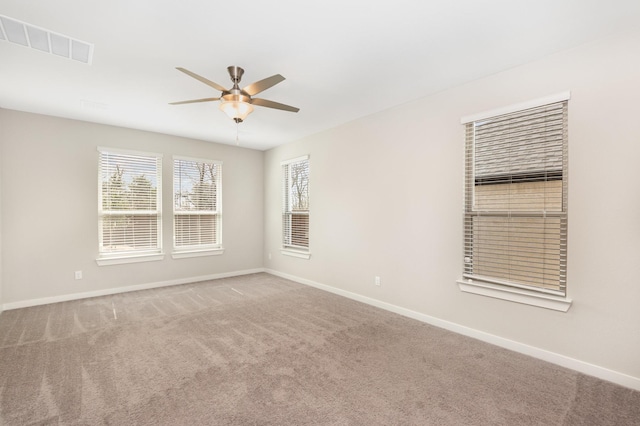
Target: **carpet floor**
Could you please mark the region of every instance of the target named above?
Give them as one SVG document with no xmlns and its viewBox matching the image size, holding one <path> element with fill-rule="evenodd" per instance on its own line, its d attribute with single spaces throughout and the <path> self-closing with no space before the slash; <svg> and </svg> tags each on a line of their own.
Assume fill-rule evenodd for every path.
<svg viewBox="0 0 640 426">
<path fill-rule="evenodd" d="M 0 315 L 0 423 L 4 425 L 458 425 L 640 425 L 640 392 L 619 386 L 357 302 L 267 274 L 259 274 L 6 311 Z"/>
</svg>

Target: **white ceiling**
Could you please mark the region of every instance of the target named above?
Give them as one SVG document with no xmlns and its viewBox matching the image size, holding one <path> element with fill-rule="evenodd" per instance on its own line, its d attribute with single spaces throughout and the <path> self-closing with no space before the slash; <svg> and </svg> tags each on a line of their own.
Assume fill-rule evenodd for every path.
<svg viewBox="0 0 640 426">
<path fill-rule="evenodd" d="M 239 127 L 239 146 L 264 150 L 341 124 L 610 34 L 640 22 L 640 1 L 636 0 L 377 0 L 328 0 L 311 2 L 298 0 L 191 1 L 159 0 L 55 0 L 0 0 L 0 14 L 58 33 L 94 44 L 93 63 L 88 65 L 0 40 L 0 107 L 152 131 L 236 145 L 236 125 L 219 110 L 217 102 L 170 106 L 168 102 L 218 96 L 220 92 L 174 69 L 181 66 L 227 87 L 232 86 L 225 67 L 235 64 L 246 69 L 240 87 L 278 73 L 287 79 L 257 96 L 301 108 L 297 114 L 258 107 Z"/>
</svg>

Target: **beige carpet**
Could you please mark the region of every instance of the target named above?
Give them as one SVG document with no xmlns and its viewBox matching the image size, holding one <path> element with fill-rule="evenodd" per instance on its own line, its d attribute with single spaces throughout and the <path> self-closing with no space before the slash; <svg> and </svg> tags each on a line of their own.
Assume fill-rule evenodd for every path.
<svg viewBox="0 0 640 426">
<path fill-rule="evenodd" d="M 161 425 L 640 425 L 640 393 L 602 381 L 381 310 L 266 274 L 255 275 L 9 311 L 0 315 L 0 422 L 4 425 L 54 425 L 58 424 Z"/>
</svg>

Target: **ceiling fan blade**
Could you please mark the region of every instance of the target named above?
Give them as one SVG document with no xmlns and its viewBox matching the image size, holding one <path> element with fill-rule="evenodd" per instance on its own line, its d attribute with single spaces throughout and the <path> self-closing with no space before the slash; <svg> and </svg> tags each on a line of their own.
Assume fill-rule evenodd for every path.
<svg viewBox="0 0 640 426">
<path fill-rule="evenodd" d="M 196 103 L 207 102 L 216 101 L 220 99 L 219 97 L 215 98 L 206 98 L 190 100 L 175 102 L 170 103 L 170 105 L 178 105 L 183 104 Z"/>
<path fill-rule="evenodd" d="M 277 74 L 259 81 L 253 83 L 249 85 L 242 89 L 245 92 L 249 95 L 252 96 L 261 92 L 279 83 L 286 79 L 282 75 Z"/>
<path fill-rule="evenodd" d="M 176 69 L 202 82 L 222 92 L 226 91 L 227 89 L 218 84 L 188 70 L 184 68 L 178 67 L 176 67 Z"/>
<path fill-rule="evenodd" d="M 280 103 L 272 101 L 259 98 L 251 98 L 251 104 L 260 106 L 265 107 L 277 109 L 292 112 L 298 112 L 299 108 Z"/>
</svg>

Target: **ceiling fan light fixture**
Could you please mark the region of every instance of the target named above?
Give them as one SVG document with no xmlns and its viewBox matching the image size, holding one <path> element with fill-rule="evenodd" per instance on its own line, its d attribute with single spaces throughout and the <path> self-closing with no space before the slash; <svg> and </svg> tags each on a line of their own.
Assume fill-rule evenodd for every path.
<svg viewBox="0 0 640 426">
<path fill-rule="evenodd" d="M 235 91 L 240 92 L 240 90 L 235 88 L 230 90 L 232 91 L 226 93 L 220 98 L 221 102 L 219 107 L 226 115 L 237 123 L 241 122 L 254 110 L 253 106 L 249 103 L 250 99 L 249 97 L 239 93 L 232 93 Z"/>
<path fill-rule="evenodd" d="M 219 107 L 227 116 L 237 122 L 242 122 L 254 109 L 252 105 L 248 103 L 241 101 L 223 101 Z"/>
</svg>

